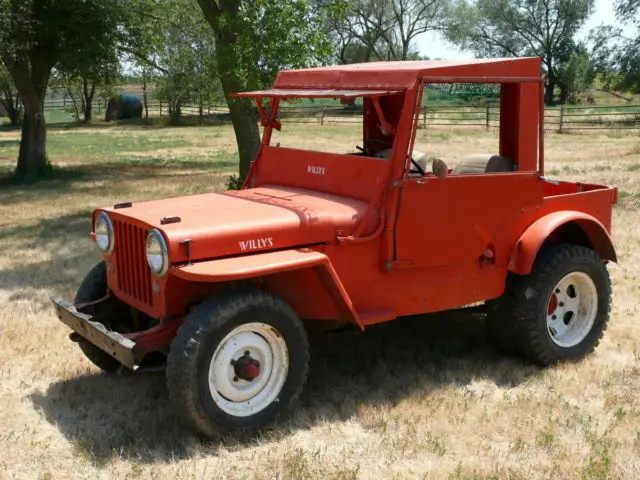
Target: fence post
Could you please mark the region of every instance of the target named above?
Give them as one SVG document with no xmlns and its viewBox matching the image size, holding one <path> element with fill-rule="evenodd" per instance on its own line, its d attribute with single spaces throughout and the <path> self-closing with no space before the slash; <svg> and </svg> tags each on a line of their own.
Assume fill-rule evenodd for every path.
<svg viewBox="0 0 640 480">
<path fill-rule="evenodd" d="M 161 118 L 163 114 L 162 111 L 162 100 L 160 100 L 159 103 L 159 115 Z"/>
<path fill-rule="evenodd" d="M 490 107 L 487 103 L 486 108 L 486 122 L 485 124 L 487 132 L 490 128 Z"/>
<path fill-rule="evenodd" d="M 320 112 L 320 125 L 323 126 L 324 126 L 324 114 L 325 108 L 326 107 L 322 106 Z"/>
<path fill-rule="evenodd" d="M 427 113 L 426 106 L 424 106 L 422 107 L 423 119 L 423 129 L 425 129 L 426 131 L 427 123 Z"/>
<path fill-rule="evenodd" d="M 561 134 L 563 130 L 564 114 L 564 105 L 561 105 L 560 108 L 559 130 L 559 131 Z"/>
</svg>

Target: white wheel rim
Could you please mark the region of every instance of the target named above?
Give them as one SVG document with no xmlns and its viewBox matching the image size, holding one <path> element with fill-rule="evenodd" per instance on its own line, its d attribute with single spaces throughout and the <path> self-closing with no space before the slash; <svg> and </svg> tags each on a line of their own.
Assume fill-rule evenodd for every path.
<svg viewBox="0 0 640 480">
<path fill-rule="evenodd" d="M 241 325 L 232 330 L 218 345 L 211 360 L 208 377 L 210 392 L 215 403 L 226 413 L 238 417 L 246 417 L 260 412 L 276 401 L 287 377 L 289 362 L 288 350 L 285 340 L 273 326 L 259 322 L 254 322 Z M 254 361 L 259 362 L 258 373 L 254 378 L 245 379 L 241 376 L 257 373 L 255 368 L 246 366 Z"/>
<path fill-rule="evenodd" d="M 594 324 L 598 309 L 598 295 L 596 285 L 588 274 L 581 272 L 572 272 L 562 278 L 554 288 L 550 296 L 547 307 L 547 330 L 552 341 L 557 345 L 564 348 L 574 347 L 584 340 L 591 330 Z"/>
</svg>

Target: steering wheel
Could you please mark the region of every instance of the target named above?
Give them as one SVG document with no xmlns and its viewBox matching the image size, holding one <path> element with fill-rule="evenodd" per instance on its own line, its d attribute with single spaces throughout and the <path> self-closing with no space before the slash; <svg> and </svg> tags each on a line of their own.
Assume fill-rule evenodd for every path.
<svg viewBox="0 0 640 480">
<path fill-rule="evenodd" d="M 415 170 L 410 169 L 409 172 L 412 173 L 416 173 L 416 171 L 422 176 L 424 176 L 426 175 L 426 171 L 423 169 L 421 165 L 416 162 L 412 157 L 411 159 L 411 163 L 415 166 L 416 170 Z"/>
<path fill-rule="evenodd" d="M 377 144 L 391 148 L 393 146 L 392 142 L 386 140 L 375 138 L 364 140 L 364 148 L 356 146 L 357 149 L 368 155 L 373 155 L 371 144 L 377 143 Z M 411 173 L 418 173 L 422 176 L 426 176 L 426 171 L 411 157 L 411 162 L 416 170 L 410 170 Z"/>
<path fill-rule="evenodd" d="M 364 141 L 364 147 L 363 152 L 367 150 L 372 157 L 374 153 L 375 153 L 371 147 L 371 145 L 376 143 L 382 146 L 383 147 L 392 148 L 393 144 L 393 143 L 387 140 L 385 140 L 377 138 L 372 138 Z"/>
</svg>

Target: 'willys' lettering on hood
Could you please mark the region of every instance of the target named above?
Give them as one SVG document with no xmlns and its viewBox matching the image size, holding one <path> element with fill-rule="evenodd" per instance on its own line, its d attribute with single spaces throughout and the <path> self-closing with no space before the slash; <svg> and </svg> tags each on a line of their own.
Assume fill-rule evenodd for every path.
<svg viewBox="0 0 640 480">
<path fill-rule="evenodd" d="M 267 238 L 251 239 L 243 241 L 240 241 L 239 244 L 241 251 L 246 251 L 257 250 L 267 248 L 272 248 L 274 244 L 273 239 L 272 237 Z"/>
</svg>

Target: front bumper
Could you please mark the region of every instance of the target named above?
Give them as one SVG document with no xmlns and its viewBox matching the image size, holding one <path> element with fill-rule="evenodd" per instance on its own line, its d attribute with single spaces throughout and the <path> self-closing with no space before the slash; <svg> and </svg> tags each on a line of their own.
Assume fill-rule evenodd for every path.
<svg viewBox="0 0 640 480">
<path fill-rule="evenodd" d="M 93 316 L 78 312 L 74 305 L 58 296 L 53 296 L 51 299 L 54 305 L 58 318 L 65 324 L 85 339 L 116 359 L 124 365 L 132 369 L 136 370 L 136 356 L 134 353 L 135 342 L 124 336 L 116 332 L 108 330 L 103 324 L 92 320 Z"/>
</svg>

